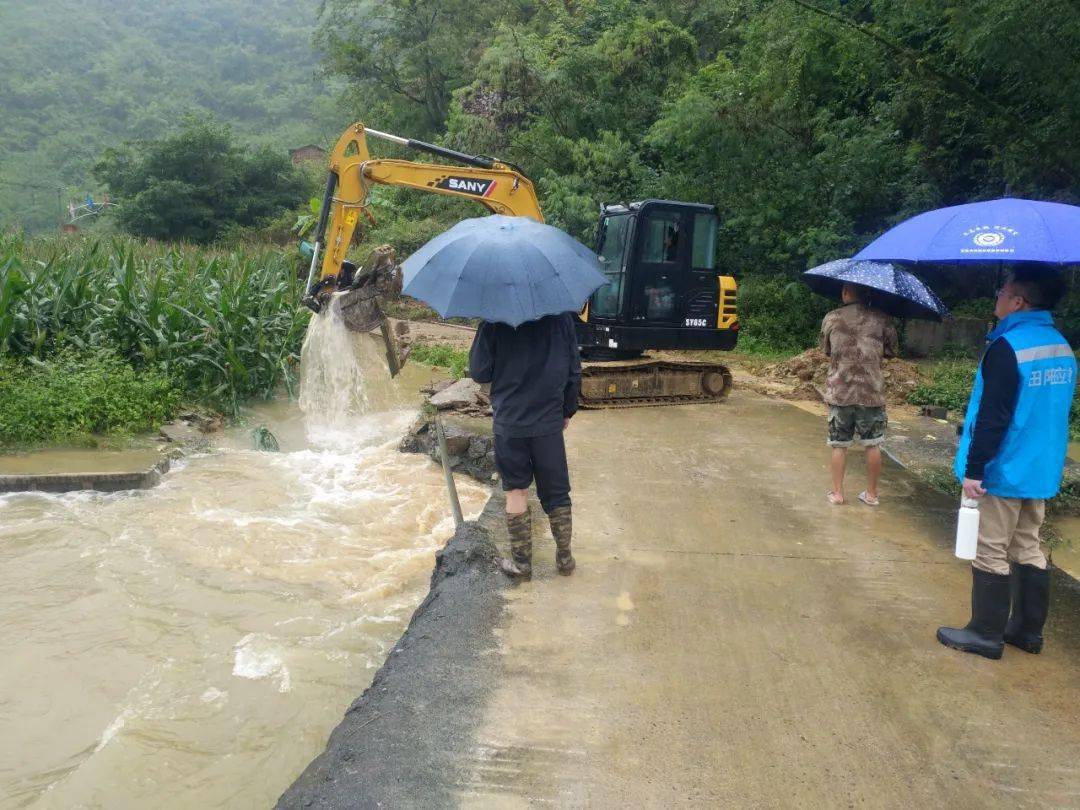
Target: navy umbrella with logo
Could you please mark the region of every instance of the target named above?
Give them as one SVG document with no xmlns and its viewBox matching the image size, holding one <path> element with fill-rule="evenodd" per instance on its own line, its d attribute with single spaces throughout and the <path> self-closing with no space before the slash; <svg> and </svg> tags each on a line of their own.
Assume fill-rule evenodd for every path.
<svg viewBox="0 0 1080 810">
<path fill-rule="evenodd" d="M 983 262 L 1034 262 L 1057 265 L 1080 263 L 1080 206 L 1012 198 L 1005 198 L 937 209 L 916 216 L 892 228 L 853 257 L 860 260 L 924 263 Z"/>
<path fill-rule="evenodd" d="M 491 215 L 463 221 L 428 242 L 403 262 L 403 293 L 426 302 L 443 317 L 465 317 L 505 323 L 514 326 L 549 315 L 580 310 L 591 293 L 605 283 L 597 257 L 591 250 L 561 230 L 525 217 Z"/>
<path fill-rule="evenodd" d="M 897 317 L 940 321 L 949 311 L 937 295 L 920 280 L 908 271 L 889 263 L 841 259 L 818 266 L 803 273 L 802 280 L 815 292 L 838 299 L 844 284 L 853 284 L 869 290 L 866 300 L 868 305 Z"/>
</svg>

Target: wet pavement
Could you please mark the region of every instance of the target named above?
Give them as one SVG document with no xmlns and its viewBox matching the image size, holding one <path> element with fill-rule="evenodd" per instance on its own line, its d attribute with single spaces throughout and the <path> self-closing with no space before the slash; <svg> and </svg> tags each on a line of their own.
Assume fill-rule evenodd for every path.
<svg viewBox="0 0 1080 810">
<path fill-rule="evenodd" d="M 50 449 L 21 453 L 0 455 L 0 475 L 26 475 L 92 473 L 139 472 L 157 463 L 163 456 L 157 448 L 139 448 L 128 450 L 88 450 Z"/>
<path fill-rule="evenodd" d="M 859 504 L 854 496 L 862 487 L 861 456 L 852 453 L 846 506 L 827 504 L 828 470 L 821 419 L 789 405 L 738 392 L 723 405 L 582 413 L 567 433 L 575 502 L 575 553 L 580 567 L 570 579 L 554 575 L 552 540 L 537 538 L 534 580 L 508 590 L 506 610 L 495 632 L 499 669 L 476 733 L 460 752 L 457 796 L 463 806 L 810 807 L 831 806 L 1080 807 L 1080 593 L 1057 575 L 1045 653 L 1033 657 L 1010 647 L 997 663 L 943 648 L 933 637 L 939 624 L 967 622 L 970 569 L 950 554 L 954 504 L 893 464 L 887 464 L 878 510 Z"/>
</svg>

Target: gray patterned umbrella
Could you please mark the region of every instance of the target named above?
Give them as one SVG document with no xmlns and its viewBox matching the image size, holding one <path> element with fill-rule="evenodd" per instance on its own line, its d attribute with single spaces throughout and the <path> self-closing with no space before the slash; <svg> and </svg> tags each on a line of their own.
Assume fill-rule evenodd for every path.
<svg viewBox="0 0 1080 810">
<path fill-rule="evenodd" d="M 939 321 L 948 314 L 947 308 L 938 296 L 920 280 L 908 271 L 889 263 L 849 259 L 841 259 L 818 266 L 803 273 L 802 279 L 813 291 L 829 297 L 839 298 L 843 284 L 850 283 L 870 290 L 867 304 L 896 317 Z"/>
</svg>

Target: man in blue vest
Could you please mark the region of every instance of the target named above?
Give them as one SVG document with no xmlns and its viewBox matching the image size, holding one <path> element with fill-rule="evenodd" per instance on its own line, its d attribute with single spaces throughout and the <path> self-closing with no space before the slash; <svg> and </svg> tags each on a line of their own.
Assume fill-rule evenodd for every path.
<svg viewBox="0 0 1080 810">
<path fill-rule="evenodd" d="M 1067 450 L 1069 413 L 1073 397 L 1077 364 L 1071 347 L 1054 326 L 1050 312 L 1065 292 L 1060 274 L 1019 265 L 997 295 L 995 310 L 999 323 L 991 332 L 975 381 L 954 466 L 966 497 L 979 500 L 980 518 L 977 553 L 972 565 L 972 617 L 966 628 L 939 628 L 937 638 L 944 645 L 997 660 L 1002 656 L 1005 641 L 1029 653 L 1039 653 L 1043 645 L 1042 631 L 1048 612 L 1050 571 L 1038 537 L 1047 498 L 1055 497 L 1060 487 Z"/>
</svg>

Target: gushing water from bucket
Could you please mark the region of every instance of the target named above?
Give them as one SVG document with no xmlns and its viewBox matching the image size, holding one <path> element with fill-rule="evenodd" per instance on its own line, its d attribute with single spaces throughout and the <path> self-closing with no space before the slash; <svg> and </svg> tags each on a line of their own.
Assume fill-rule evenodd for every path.
<svg viewBox="0 0 1080 810">
<path fill-rule="evenodd" d="M 301 352 L 301 385 L 299 406 L 308 418 L 332 422 L 367 412 L 369 403 L 364 391 L 364 375 L 356 354 L 356 336 L 347 330 L 335 298 L 325 312 L 311 319 Z"/>
<path fill-rule="evenodd" d="M 406 405 L 402 395 L 409 390 L 391 379 L 380 341 L 375 335 L 350 331 L 340 310 L 340 294 L 335 294 L 322 313 L 311 319 L 301 353 L 301 380 L 299 405 L 309 429 L 309 440 L 322 445 L 329 439 L 336 444 L 355 431 L 358 417 L 400 408 Z"/>
</svg>

